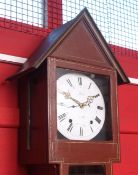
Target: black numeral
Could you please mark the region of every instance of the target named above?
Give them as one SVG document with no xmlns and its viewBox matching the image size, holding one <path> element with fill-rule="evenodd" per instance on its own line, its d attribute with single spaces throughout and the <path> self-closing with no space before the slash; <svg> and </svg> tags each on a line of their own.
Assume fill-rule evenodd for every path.
<svg viewBox="0 0 138 175">
<path fill-rule="evenodd" d="M 98 94 L 94 96 L 96 97 L 94 98 L 96 98 L 101 95 L 99 94 Z"/>
<path fill-rule="evenodd" d="M 64 113 L 60 115 L 59 114 L 58 118 L 60 121 L 61 123 L 64 119 L 65 121 L 66 115 L 65 113 Z"/>
<path fill-rule="evenodd" d="M 70 79 L 68 79 L 66 80 L 68 84 L 72 87 L 73 87 L 72 83 L 71 83 Z"/>
<path fill-rule="evenodd" d="M 78 81 L 79 85 L 82 85 L 82 78 L 80 77 L 78 77 Z"/>
<path fill-rule="evenodd" d="M 90 127 L 90 128 L 93 133 L 93 130 L 91 126 Z"/>
<path fill-rule="evenodd" d="M 96 119 L 97 123 L 99 123 L 100 125 L 101 121 L 96 115 L 95 121 Z"/>
<path fill-rule="evenodd" d="M 97 106 L 97 109 L 102 110 L 103 110 L 103 107 L 99 106 Z"/>
<path fill-rule="evenodd" d="M 80 136 L 83 136 L 83 129 L 84 128 L 80 127 Z"/>
<path fill-rule="evenodd" d="M 68 128 L 66 129 L 70 132 L 71 132 L 73 128 L 73 123 L 70 123 Z"/>
<path fill-rule="evenodd" d="M 88 89 L 90 89 L 90 88 L 92 84 L 93 83 L 90 83 Z"/>
</svg>

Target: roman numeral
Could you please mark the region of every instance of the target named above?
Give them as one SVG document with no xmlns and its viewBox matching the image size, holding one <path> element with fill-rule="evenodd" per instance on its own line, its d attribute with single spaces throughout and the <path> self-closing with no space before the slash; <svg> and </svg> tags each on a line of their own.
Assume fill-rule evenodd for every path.
<svg viewBox="0 0 138 175">
<path fill-rule="evenodd" d="M 62 103 L 58 103 L 58 105 L 63 106 L 65 106 L 64 103 L 60 102 Z"/>
<path fill-rule="evenodd" d="M 95 121 L 96 119 L 97 123 L 99 123 L 100 125 L 101 121 L 96 115 Z"/>
<path fill-rule="evenodd" d="M 68 84 L 72 87 L 73 87 L 72 83 L 71 83 L 70 79 L 68 79 L 66 80 Z"/>
<path fill-rule="evenodd" d="M 82 78 L 80 77 L 78 77 L 78 81 L 79 85 L 82 85 Z"/>
<path fill-rule="evenodd" d="M 103 110 L 103 107 L 99 106 L 97 106 L 97 109 L 102 110 Z"/>
<path fill-rule="evenodd" d="M 70 123 L 68 128 L 66 129 L 70 132 L 71 132 L 73 128 L 73 123 Z"/>
<path fill-rule="evenodd" d="M 93 83 L 90 83 L 88 89 L 90 89 L 90 88 L 92 84 Z"/>
<path fill-rule="evenodd" d="M 65 113 L 64 113 L 60 115 L 59 114 L 58 118 L 60 121 L 61 123 L 64 119 L 65 121 L 66 115 Z"/>
<path fill-rule="evenodd" d="M 99 94 L 98 94 L 94 96 L 96 97 L 94 98 L 96 98 L 101 95 Z"/>
<path fill-rule="evenodd" d="M 80 127 L 80 136 L 83 136 L 83 129 L 84 128 Z"/>
<path fill-rule="evenodd" d="M 90 128 L 93 133 L 93 130 L 91 126 L 90 127 Z"/>
</svg>

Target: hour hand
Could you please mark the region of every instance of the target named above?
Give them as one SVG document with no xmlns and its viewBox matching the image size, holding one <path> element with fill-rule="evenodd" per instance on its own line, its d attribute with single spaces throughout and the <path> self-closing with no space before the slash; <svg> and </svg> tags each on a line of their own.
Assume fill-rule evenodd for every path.
<svg viewBox="0 0 138 175">
<path fill-rule="evenodd" d="M 96 98 L 100 95 L 98 94 L 93 96 L 88 96 L 87 99 L 87 101 L 83 103 L 85 107 L 86 106 L 90 106 L 91 102 L 92 104 L 95 97 Z"/>
<path fill-rule="evenodd" d="M 62 103 L 59 103 L 57 104 L 63 107 L 70 108 L 80 107 L 77 105 L 68 106 L 61 102 Z"/>
<path fill-rule="evenodd" d="M 75 108 L 80 106 L 78 105 L 76 106 L 74 105 L 67 107 L 70 108 Z"/>
<path fill-rule="evenodd" d="M 98 94 L 93 96 L 88 96 L 87 100 L 88 102 L 89 107 L 90 105 L 93 101 L 93 100 L 99 96 L 101 95 Z"/>
</svg>

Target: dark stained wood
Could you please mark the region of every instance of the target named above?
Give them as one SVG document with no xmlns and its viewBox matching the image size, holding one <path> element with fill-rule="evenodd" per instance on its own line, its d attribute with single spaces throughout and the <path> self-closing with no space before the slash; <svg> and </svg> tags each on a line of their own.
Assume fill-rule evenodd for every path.
<svg viewBox="0 0 138 175">
<path fill-rule="evenodd" d="M 67 38 L 63 40 L 61 44 L 55 49 L 51 55 L 53 57 L 55 57 L 73 61 L 75 61 L 75 62 L 79 60 L 79 62 L 85 63 L 93 65 L 104 66 L 102 67 L 112 68 L 112 66 L 111 64 L 106 58 L 100 47 L 98 47 L 98 42 L 93 35 L 86 27 L 87 27 L 84 20 L 81 21 L 77 23 L 77 24 L 70 33 L 69 33 Z"/>
<path fill-rule="evenodd" d="M 28 76 L 25 76 L 20 79 L 19 84 L 19 98 L 20 104 L 19 102 L 20 112 L 20 124 L 21 124 L 19 132 L 20 154 L 20 159 L 22 163 L 26 163 L 30 164 L 35 163 L 47 162 L 48 156 L 48 142 L 45 140 L 48 140 L 48 131 L 46 126 L 48 121 L 47 116 L 47 78 L 45 72 L 45 68 L 47 68 L 43 65 L 37 70 L 33 73 Z"/>
<path fill-rule="evenodd" d="M 106 175 L 112 175 L 113 173 L 112 166 L 112 162 L 109 162 L 105 164 L 106 170 Z"/>
<path fill-rule="evenodd" d="M 63 158 L 66 163 L 71 161 L 72 160 L 76 163 L 80 161 L 84 163 L 92 161 L 93 162 L 103 161 L 107 162 L 111 159 L 119 159 L 118 151 L 119 149 L 119 136 L 118 123 L 117 98 L 117 76 L 115 71 L 111 69 L 111 70 L 106 68 L 96 67 L 79 63 L 70 62 L 52 58 L 49 58 L 48 62 L 49 72 L 49 77 L 48 81 L 49 87 L 48 95 L 49 103 L 49 126 L 53 126 L 53 129 L 49 128 L 51 141 L 50 139 L 51 144 L 49 157 L 49 161 L 52 163 L 58 161 L 63 161 Z M 113 111 L 110 113 L 112 120 L 112 125 L 113 139 L 112 141 L 98 142 L 100 141 L 94 142 L 95 141 L 89 142 L 77 142 L 66 140 L 57 140 L 56 111 L 56 89 L 52 88 L 52 87 L 56 87 L 56 68 L 58 67 L 62 67 L 66 69 L 70 69 L 87 72 L 97 73 L 110 76 L 111 81 L 110 88 L 111 111 Z M 73 154 L 71 153 L 75 153 L 75 155 Z"/>
<path fill-rule="evenodd" d="M 59 166 L 57 165 L 31 165 L 29 168 L 29 172 L 28 170 L 29 175 L 59 175 Z"/>
<path fill-rule="evenodd" d="M 83 164 L 62 164 L 60 167 L 60 171 L 61 175 L 111 175 L 112 173 L 112 166 L 111 162 L 106 163 L 102 163 L 98 162 L 100 163 Z"/>
<path fill-rule="evenodd" d="M 90 175 L 105 175 L 106 173 L 106 168 L 104 164 L 102 165 L 98 165 L 94 164 L 96 165 L 92 164 L 94 165 L 74 165 L 69 167 L 69 175 L 83 175 L 81 174 Z"/>
</svg>

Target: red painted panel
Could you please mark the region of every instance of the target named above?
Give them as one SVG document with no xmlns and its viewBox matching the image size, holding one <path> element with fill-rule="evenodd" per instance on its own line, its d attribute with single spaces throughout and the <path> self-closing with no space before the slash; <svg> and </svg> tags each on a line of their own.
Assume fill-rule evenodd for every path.
<svg viewBox="0 0 138 175">
<path fill-rule="evenodd" d="M 10 75 L 11 75 L 17 71 L 20 67 L 20 66 L 3 63 L 0 63 L 0 175 L 27 175 L 27 170 L 19 164 L 18 157 L 18 138 L 19 116 L 18 102 L 17 91 L 17 84 L 15 81 L 11 82 L 5 82 L 4 80 Z"/>
<path fill-rule="evenodd" d="M 15 82 L 11 82 L 9 83 L 1 84 L 0 87 L 0 107 L 16 108 L 18 107 L 17 94 L 17 86 Z"/>
<path fill-rule="evenodd" d="M 128 77 L 137 78 L 138 78 L 138 51 L 125 48 L 119 46 L 111 45 L 110 43 L 109 47 L 110 46 L 116 56 L 116 57 L 120 63 L 125 72 L 128 76 Z"/>
<path fill-rule="evenodd" d="M 125 57 L 134 58 L 138 58 L 138 50 L 134 50 L 127 48 L 115 45 L 109 44 L 109 46 L 110 46 L 112 50 L 118 58 L 118 56 L 123 56 L 125 59 Z"/>
<path fill-rule="evenodd" d="M 26 168 L 20 165 L 18 159 L 18 152 L 17 135 L 17 129 L 4 128 L 0 128 L 0 175 L 27 175 L 27 173 Z"/>
<path fill-rule="evenodd" d="M 41 36 L 29 34 L 12 30 L 6 29 L 4 28 L 0 28 L 0 53 L 2 53 L 17 56 L 28 58 L 34 51 L 37 48 L 41 42 L 43 40 L 44 36 Z"/>
<path fill-rule="evenodd" d="M 0 18 L 0 53 L 4 53 L 6 54 L 13 55 L 17 56 L 24 57 L 28 58 L 37 48 L 42 41 L 48 34 L 50 32 L 54 29 L 58 27 L 62 24 L 62 0 L 49 0 L 48 3 L 48 14 L 45 15 L 48 15 L 48 27 L 44 28 L 31 25 L 3 18 Z"/>
<path fill-rule="evenodd" d="M 9 127 L 14 128 L 12 127 L 17 128 L 19 127 L 19 109 L 17 108 L 1 108 L 0 106 L 0 128 L 7 127 L 5 128 Z"/>
<path fill-rule="evenodd" d="M 117 57 L 121 65 L 126 73 L 128 77 L 137 78 L 138 78 L 138 59 L 132 57 L 124 56 L 119 56 Z"/>
<path fill-rule="evenodd" d="M 138 133 L 138 84 L 137 86 L 133 85 L 123 85 L 118 88 L 119 92 L 119 109 L 120 123 L 120 127 L 121 133 Z"/>
<path fill-rule="evenodd" d="M 17 87 L 17 83 L 14 81 L 10 82 L 6 82 L 5 79 L 10 76 L 16 72 L 20 69 L 20 66 L 19 65 L 15 65 L 3 63 L 0 63 L 0 108 L 4 113 L 4 117 L 6 114 L 6 109 L 1 109 L 4 108 L 8 108 L 7 111 L 9 117 L 9 109 L 11 108 L 15 108 L 16 111 L 18 107 Z M 14 109 L 13 110 L 14 112 Z"/>
<path fill-rule="evenodd" d="M 121 162 L 119 163 L 114 164 L 113 169 L 113 175 L 138 175 L 138 134 L 121 134 Z"/>
<path fill-rule="evenodd" d="M 17 72 L 20 68 L 20 66 L 19 65 L 15 65 L 8 63 L 10 64 L 3 63 L 5 62 L 0 62 L 0 85 L 1 85 L 6 82 L 4 82 L 5 80 L 5 79 L 14 74 L 16 73 L 14 72 Z"/>
</svg>

